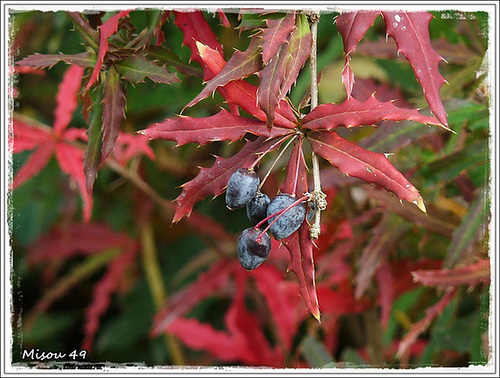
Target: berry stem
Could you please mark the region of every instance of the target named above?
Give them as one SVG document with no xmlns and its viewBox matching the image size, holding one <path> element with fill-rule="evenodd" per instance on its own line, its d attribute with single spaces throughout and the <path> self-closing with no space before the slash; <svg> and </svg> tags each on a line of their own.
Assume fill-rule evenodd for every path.
<svg viewBox="0 0 500 378">
<path fill-rule="evenodd" d="M 258 158 L 248 167 L 248 169 L 253 170 L 254 168 L 260 161 L 264 156 L 272 150 L 278 145 L 288 138 L 289 135 L 285 135 L 285 136 L 279 139 L 269 147 L 266 151 L 262 152 Z"/>
<path fill-rule="evenodd" d="M 281 150 L 269 169 L 264 177 L 260 183 L 258 190 L 260 191 L 262 187 L 277 163 L 283 154 L 292 142 L 298 135 L 299 134 L 295 134 L 288 142 L 282 150 Z"/>
<path fill-rule="evenodd" d="M 262 232 L 256 239 L 256 240 L 259 244 L 262 240 L 262 237 L 270 228 L 285 212 L 298 205 L 299 203 L 304 202 L 309 199 L 310 196 L 308 192 L 307 194 L 300 198 L 284 209 L 280 210 L 275 213 L 268 216 L 257 224 L 254 228 L 255 230 L 259 229 L 261 225 L 273 217 L 277 216 L 276 217 Z"/>
</svg>

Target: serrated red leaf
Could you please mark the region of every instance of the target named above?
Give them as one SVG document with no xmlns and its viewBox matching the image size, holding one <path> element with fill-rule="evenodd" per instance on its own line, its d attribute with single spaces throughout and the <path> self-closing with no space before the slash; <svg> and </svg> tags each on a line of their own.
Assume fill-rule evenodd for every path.
<svg viewBox="0 0 500 378">
<path fill-rule="evenodd" d="M 293 233 L 290 237 L 282 240 L 283 244 L 289 251 L 291 258 L 289 269 L 295 273 L 298 279 L 300 291 L 307 308 L 316 319 L 320 320 L 320 312 L 316 290 L 314 264 L 313 257 L 313 244 L 309 234 L 309 227 L 305 221 L 297 232 Z"/>
<path fill-rule="evenodd" d="M 62 61 L 69 64 L 78 66 L 83 67 L 92 67 L 95 63 L 95 55 L 90 52 L 86 51 L 86 52 L 75 54 L 37 54 L 31 55 L 15 63 L 21 67 L 44 68 L 49 68 Z"/>
<path fill-rule="evenodd" d="M 173 24 L 177 25 L 183 34 L 183 44 L 189 47 L 191 51 L 191 55 L 190 59 L 199 63 L 204 68 L 204 76 L 203 80 L 207 81 L 213 78 L 217 74 L 208 69 L 204 59 L 200 55 L 196 46 L 196 42 L 200 42 L 205 45 L 216 51 L 223 60 L 223 49 L 210 27 L 201 10 L 188 11 L 184 12 L 180 11 L 174 11 L 175 19 Z"/>
<path fill-rule="evenodd" d="M 262 121 L 267 121 L 267 116 L 259 107 L 257 103 L 257 87 L 243 80 L 238 80 L 227 83 L 224 87 L 218 89 L 224 89 L 221 93 L 228 103 L 239 106 L 247 112 Z M 197 46 L 200 56 L 206 64 L 207 68 L 216 75 L 221 71 L 226 63 L 221 55 L 216 51 L 198 42 Z M 297 126 L 297 122 L 294 114 L 288 102 L 282 100 L 276 110 L 276 116 L 275 125 L 280 127 L 293 128 Z"/>
<path fill-rule="evenodd" d="M 266 19 L 266 28 L 262 29 L 262 33 L 261 37 L 263 41 L 262 46 L 262 57 L 264 64 L 268 64 L 273 59 L 278 59 L 276 56 L 282 45 L 286 43 L 291 33 L 295 26 L 295 12 L 289 12 L 284 17 L 276 19 Z"/>
<path fill-rule="evenodd" d="M 279 103 L 283 98 L 281 92 L 281 88 L 285 75 L 285 70 L 287 61 L 286 56 L 288 48 L 288 44 L 283 44 L 273 59 L 269 62 L 264 67 L 258 74 L 260 82 L 257 92 L 257 103 L 267 116 L 266 124 L 269 129 L 273 126 L 275 117 L 275 110 Z"/>
<path fill-rule="evenodd" d="M 484 259 L 475 263 L 468 265 L 452 269 L 428 270 L 420 270 L 412 272 L 413 280 L 427 286 L 437 286 L 444 289 L 452 288 L 461 285 L 467 285 L 471 287 L 481 284 L 489 284 L 491 276 L 490 267 L 490 259 Z"/>
<path fill-rule="evenodd" d="M 298 14 L 296 17 L 296 26 L 290 36 L 289 44 L 286 58 L 287 60 L 284 76 L 280 91 L 280 96 L 285 96 L 296 82 L 299 72 L 310 57 L 312 44 L 312 34 L 311 34 L 307 18 L 304 14 Z"/>
<path fill-rule="evenodd" d="M 120 248 L 124 248 L 134 243 L 126 234 L 113 231 L 110 226 L 104 223 L 71 223 L 57 226 L 47 233 L 39 237 L 35 242 L 31 244 L 28 253 L 29 263 L 38 263 L 54 259 L 59 259 L 64 260 L 77 255 L 88 255 L 97 253 L 101 251 L 115 247 Z"/>
<path fill-rule="evenodd" d="M 419 208 L 424 209 L 423 200 L 418 191 L 390 162 L 385 155 L 366 150 L 342 138 L 334 132 L 316 132 L 310 134 L 308 139 L 315 153 L 328 160 L 331 164 L 350 176 L 356 177 L 361 179 L 368 183 L 375 183 L 380 185 L 387 190 L 396 194 L 400 200 L 405 200 L 416 204 Z"/>
<path fill-rule="evenodd" d="M 303 118 L 303 127 L 313 130 L 331 130 L 339 126 L 354 127 L 365 125 L 372 125 L 383 120 L 401 121 L 408 120 L 419 122 L 425 124 L 437 125 L 447 129 L 434 117 L 425 116 L 421 114 L 415 109 L 405 109 L 394 106 L 393 102 L 381 102 L 373 95 L 366 100 L 361 102 L 352 97 L 349 98 L 340 104 L 323 104 L 318 106 Z"/>
<path fill-rule="evenodd" d="M 85 336 L 81 348 L 88 351 L 92 349 L 94 338 L 99 328 L 100 318 L 109 306 L 111 301 L 111 296 L 119 287 L 120 279 L 123 278 L 128 268 L 133 266 L 137 249 L 137 245 L 131 245 L 126 251 L 109 263 L 108 270 L 101 279 L 94 287 L 93 294 L 93 299 L 91 303 L 85 310 L 86 320 L 84 326 L 84 330 Z"/>
<path fill-rule="evenodd" d="M 57 160 L 62 171 L 68 174 L 77 183 L 83 202 L 83 219 L 86 221 L 90 221 L 93 203 L 92 196 L 86 191 L 86 179 L 84 171 L 84 165 L 83 161 L 84 157 L 84 152 L 77 147 L 64 142 L 57 143 L 55 151 Z"/>
<path fill-rule="evenodd" d="M 151 139 L 160 139 L 176 141 L 178 145 L 183 145 L 189 143 L 197 143 L 202 145 L 216 141 L 236 141 L 242 139 L 246 133 L 251 133 L 258 136 L 272 137 L 289 134 L 292 130 L 276 127 L 269 131 L 264 123 L 255 119 L 237 116 L 223 109 L 220 112 L 212 116 L 203 118 L 195 118 L 184 116 L 173 117 L 152 125 L 141 132 Z"/>
<path fill-rule="evenodd" d="M 113 150 L 116 140 L 118 137 L 121 123 L 124 119 L 125 101 L 125 92 L 118 74 L 114 68 L 110 68 L 107 73 L 106 80 L 104 84 L 104 91 L 102 117 L 103 136 L 102 147 L 102 161 L 106 160 Z"/>
<path fill-rule="evenodd" d="M 55 147 L 55 143 L 52 141 L 48 141 L 48 142 L 41 144 L 31 155 L 25 162 L 21 168 L 17 171 L 12 183 L 12 189 L 16 189 L 31 178 L 37 174 L 46 166 L 54 152 Z"/>
<path fill-rule="evenodd" d="M 119 24 L 119 20 L 129 14 L 131 10 L 123 10 L 111 17 L 103 24 L 99 26 L 99 36 L 100 34 L 99 50 L 96 63 L 95 64 L 91 76 L 87 85 L 84 91 L 88 91 L 91 86 L 95 83 L 101 70 L 102 65 L 104 61 L 105 56 L 108 51 L 108 38 L 116 32 Z"/>
<path fill-rule="evenodd" d="M 214 92 L 219 87 L 225 86 L 229 82 L 246 78 L 261 70 L 262 66 L 260 39 L 255 36 L 251 41 L 249 47 L 244 52 L 240 51 L 235 51 L 232 56 L 216 76 L 206 83 L 204 89 L 192 100 L 184 107 L 191 107 Z"/>
<path fill-rule="evenodd" d="M 344 51 L 347 55 L 353 52 L 360 41 L 374 22 L 376 18 L 380 13 L 379 11 L 358 11 L 356 12 L 347 12 L 339 15 L 336 19 L 337 28 L 342 37 L 344 46 Z"/>
<path fill-rule="evenodd" d="M 193 205 L 210 195 L 217 196 L 221 194 L 226 186 L 230 176 L 235 170 L 241 167 L 247 168 L 257 159 L 257 155 L 267 150 L 271 147 L 275 149 L 283 142 L 283 138 L 278 140 L 279 144 L 275 139 L 268 140 L 264 137 L 258 137 L 255 141 L 247 142 L 241 150 L 230 158 L 225 159 L 217 157 L 213 166 L 209 168 L 201 168 L 199 173 L 196 178 L 184 184 L 182 194 L 176 199 L 178 206 L 172 222 L 176 222 L 186 215 L 190 215 Z"/>
<path fill-rule="evenodd" d="M 64 130 L 69 124 L 71 120 L 78 103 L 77 95 L 80 88 L 84 70 L 82 67 L 72 65 L 67 69 L 59 86 L 56 98 L 57 105 L 54 114 L 54 121 L 53 128 L 56 135 L 61 135 Z"/>
<path fill-rule="evenodd" d="M 445 81 L 439 71 L 438 65 L 443 58 L 435 51 L 430 42 L 429 27 L 430 22 L 433 17 L 429 12 L 412 12 L 384 11 L 382 14 L 386 24 L 387 30 L 387 34 L 394 38 L 397 45 L 398 51 L 402 53 L 411 64 L 417 79 L 420 83 L 423 89 L 424 95 L 428 103 L 431 110 L 444 125 L 448 125 L 447 116 L 440 95 L 440 88 Z"/>
</svg>

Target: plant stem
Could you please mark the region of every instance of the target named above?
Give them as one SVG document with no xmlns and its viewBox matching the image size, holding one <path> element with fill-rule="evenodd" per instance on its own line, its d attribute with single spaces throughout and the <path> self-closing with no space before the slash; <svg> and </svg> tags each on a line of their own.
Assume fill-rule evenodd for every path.
<svg viewBox="0 0 500 378">
<path fill-rule="evenodd" d="M 313 199 L 316 203 L 316 208 L 313 225 L 311 226 L 310 233 L 311 239 L 317 239 L 321 232 L 320 219 L 322 210 L 326 209 L 326 195 L 322 192 L 318 156 L 312 151 L 313 178 L 314 186 Z M 310 93 L 311 103 L 310 107 L 311 111 L 318 105 L 317 59 L 317 27 L 320 17 L 319 12 L 312 11 L 309 15 L 312 39 L 312 43 L 310 61 L 311 83 Z"/>
<path fill-rule="evenodd" d="M 153 229 L 150 220 L 147 220 L 142 226 L 140 230 L 140 234 L 142 254 L 142 260 L 148 284 L 152 294 L 156 310 L 158 311 L 163 307 L 167 297 L 165 286 L 159 266 L 159 261 L 156 246 L 155 246 Z M 167 347 L 171 354 L 172 360 L 174 365 L 184 365 L 184 359 L 181 348 L 177 340 L 171 334 L 165 334 L 165 339 Z"/>
</svg>

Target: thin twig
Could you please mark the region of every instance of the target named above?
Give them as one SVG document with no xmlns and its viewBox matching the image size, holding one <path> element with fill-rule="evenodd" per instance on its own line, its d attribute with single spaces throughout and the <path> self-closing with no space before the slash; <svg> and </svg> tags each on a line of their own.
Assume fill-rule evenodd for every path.
<svg viewBox="0 0 500 378">
<path fill-rule="evenodd" d="M 314 188 L 312 199 L 316 205 L 314 220 L 313 224 L 310 229 L 310 235 L 311 239 L 317 239 L 321 232 L 320 221 L 321 211 L 326 208 L 326 195 L 322 192 L 318 157 L 313 151 L 312 154 L 313 178 Z M 310 61 L 311 83 L 310 95 L 311 101 L 311 112 L 318 104 L 317 60 L 317 25 L 321 15 L 316 11 L 312 11 L 309 15 L 309 19 L 311 28 L 312 42 Z"/>
</svg>

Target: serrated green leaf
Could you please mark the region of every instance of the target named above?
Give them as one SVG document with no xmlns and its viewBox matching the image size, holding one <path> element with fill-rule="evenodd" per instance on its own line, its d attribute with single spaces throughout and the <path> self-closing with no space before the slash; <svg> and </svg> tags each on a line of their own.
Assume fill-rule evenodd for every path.
<svg viewBox="0 0 500 378">
<path fill-rule="evenodd" d="M 103 133 L 102 162 L 111 154 L 118 136 L 121 123 L 124 117 L 125 99 L 125 92 L 117 72 L 112 66 L 107 72 L 106 79 L 104 83 L 103 114 Z"/>
<path fill-rule="evenodd" d="M 82 67 L 93 67 L 96 61 L 96 55 L 90 52 L 82 52 L 84 53 L 72 54 L 37 54 L 31 55 L 15 63 L 18 65 L 37 68 L 42 68 L 51 67 L 58 63 L 62 61 L 68 64 L 73 64 Z"/>
<path fill-rule="evenodd" d="M 128 82 L 137 83 L 144 82 L 146 77 L 157 83 L 164 83 L 168 84 L 180 81 L 177 77 L 175 73 L 170 73 L 165 66 L 159 66 L 152 61 L 149 60 L 144 57 L 132 56 L 116 64 L 116 68 L 121 75 L 123 79 L 130 81 Z"/>
</svg>

